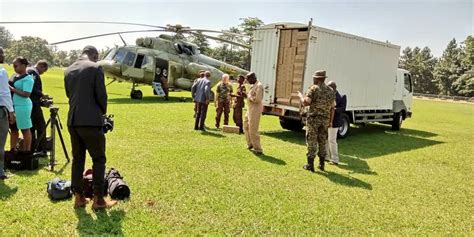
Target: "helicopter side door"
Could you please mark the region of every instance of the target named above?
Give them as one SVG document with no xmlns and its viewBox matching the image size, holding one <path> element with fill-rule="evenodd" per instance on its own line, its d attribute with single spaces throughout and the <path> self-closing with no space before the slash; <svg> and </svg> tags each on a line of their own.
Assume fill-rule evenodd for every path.
<svg viewBox="0 0 474 237">
<path fill-rule="evenodd" d="M 137 54 L 137 49 L 128 49 L 121 66 L 122 68 L 122 75 L 129 78 L 135 83 L 144 83 L 144 69 L 142 69 L 142 64 L 145 55 L 141 54 Z"/>
</svg>

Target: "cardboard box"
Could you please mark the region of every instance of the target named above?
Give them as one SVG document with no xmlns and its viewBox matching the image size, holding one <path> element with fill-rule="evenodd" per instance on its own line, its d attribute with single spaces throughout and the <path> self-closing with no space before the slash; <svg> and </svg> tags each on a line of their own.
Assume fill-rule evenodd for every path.
<svg viewBox="0 0 474 237">
<path fill-rule="evenodd" d="M 292 37 L 292 30 L 281 30 L 280 33 L 280 47 L 287 48 L 291 47 Z"/>
<path fill-rule="evenodd" d="M 290 99 L 284 98 L 277 98 L 277 100 L 276 100 L 278 104 L 290 105 Z"/>
<path fill-rule="evenodd" d="M 283 64 L 293 64 L 294 60 L 295 60 L 297 48 L 295 47 L 290 47 L 288 48 L 284 48 L 284 55 Z"/>
<path fill-rule="evenodd" d="M 299 31 L 296 35 L 297 40 L 307 40 L 308 38 L 308 31 Z"/>
<path fill-rule="evenodd" d="M 304 64 L 305 59 L 305 55 L 298 54 L 295 56 L 294 63 L 302 63 Z"/>
<path fill-rule="evenodd" d="M 239 132 L 239 127 L 235 126 L 228 125 L 224 125 L 223 128 L 223 132 L 228 133 L 234 133 L 238 134 Z"/>
<path fill-rule="evenodd" d="M 295 47 L 297 46 L 298 36 L 298 29 L 294 29 L 293 31 L 292 29 L 292 34 L 291 47 Z"/>
<path fill-rule="evenodd" d="M 297 47 L 297 55 L 305 55 L 306 53 L 306 47 Z"/>
</svg>

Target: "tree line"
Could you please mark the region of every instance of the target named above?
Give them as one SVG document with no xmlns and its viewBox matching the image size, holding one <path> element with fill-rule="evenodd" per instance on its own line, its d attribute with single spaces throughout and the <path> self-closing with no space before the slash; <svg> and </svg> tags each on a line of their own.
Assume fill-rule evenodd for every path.
<svg viewBox="0 0 474 237">
<path fill-rule="evenodd" d="M 399 62 L 399 67 L 411 71 L 415 93 L 474 97 L 474 37 L 470 35 L 463 41 L 459 43 L 453 38 L 448 44 L 441 57 L 437 58 L 433 56 L 429 47 L 406 47 L 402 52 Z M 27 57 L 32 63 L 44 58 L 53 65 L 60 67 L 66 67 L 73 63 L 80 55 L 81 50 L 72 50 L 68 51 L 58 50 L 54 47 L 49 47 L 47 41 L 38 37 L 24 36 L 15 41 L 12 34 L 4 27 L 0 26 L 0 46 L 6 49 L 6 61 L 11 62 L 16 56 L 21 55 Z M 226 43 L 220 44 L 213 48 L 207 39 L 202 33 L 185 38 L 197 45 L 202 53 L 211 57 L 248 70 L 250 69 L 250 54 L 248 49 Z M 240 18 L 240 23 L 236 26 L 231 27 L 226 31 L 251 37 L 254 30 L 265 23 L 257 17 Z M 224 33 L 218 37 L 246 44 L 250 44 L 249 38 L 243 38 Z M 107 48 L 100 51 L 105 54 Z"/>
<path fill-rule="evenodd" d="M 459 44 L 454 38 L 449 42 L 441 57 L 437 58 L 432 55 L 429 46 L 422 49 L 418 47 L 411 48 L 407 47 L 402 51 L 402 55 L 399 62 L 399 67 L 407 70 L 411 72 L 414 86 L 414 93 L 432 94 L 454 96 L 459 96 L 474 97 L 474 37 L 470 35 L 463 41 Z"/>
</svg>

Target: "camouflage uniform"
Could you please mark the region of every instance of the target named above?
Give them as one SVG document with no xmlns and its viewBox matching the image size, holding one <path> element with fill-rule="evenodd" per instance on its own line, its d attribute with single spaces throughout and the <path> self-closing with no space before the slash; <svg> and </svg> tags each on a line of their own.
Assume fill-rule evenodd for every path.
<svg viewBox="0 0 474 237">
<path fill-rule="evenodd" d="M 245 107 L 244 94 L 246 93 L 246 89 L 244 84 L 241 84 L 237 89 L 237 94 L 235 98 L 234 105 L 233 119 L 235 124 L 239 127 L 239 132 L 243 134 L 243 108 Z"/>
<path fill-rule="evenodd" d="M 324 169 L 324 160 L 326 156 L 326 149 L 325 149 L 328 133 L 328 127 L 331 113 L 331 109 L 335 103 L 335 92 L 323 82 L 321 85 L 314 85 L 309 88 L 306 94 L 306 97 L 310 98 L 311 102 L 307 116 L 306 127 L 306 136 L 308 165 L 313 166 L 314 159 L 317 150 L 321 168 Z"/>
<path fill-rule="evenodd" d="M 217 105 L 216 112 L 216 127 L 219 127 L 222 114 L 224 111 L 224 125 L 228 125 L 230 109 L 230 95 L 233 91 L 232 85 L 229 83 L 225 84 L 221 82 L 217 85 L 216 92 L 216 96 L 217 100 L 216 101 Z"/>
</svg>

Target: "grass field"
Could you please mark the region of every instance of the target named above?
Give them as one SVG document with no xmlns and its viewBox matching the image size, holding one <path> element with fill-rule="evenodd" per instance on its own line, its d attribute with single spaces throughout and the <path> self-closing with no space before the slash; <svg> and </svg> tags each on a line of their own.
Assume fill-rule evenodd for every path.
<svg viewBox="0 0 474 237">
<path fill-rule="evenodd" d="M 0 236 L 21 235 L 36 235 L 49 236 L 110 234 L 115 235 L 150 236 L 160 234 L 263 235 L 379 235 L 384 234 L 407 235 L 474 235 L 474 158 L 474 105 L 414 100 L 414 117 L 404 122 L 402 131 L 396 132 L 390 131 L 388 126 L 374 124 L 363 127 L 353 127 L 349 137 L 339 141 L 341 166 L 327 166 L 327 171 L 313 174 L 303 170 L 306 148 L 303 134 L 281 130 L 277 117 L 264 116 L 261 125 L 262 144 L 266 156 L 257 157 L 247 150 L 244 136 L 225 134 L 213 129 L 205 133 L 193 131 L 193 103 L 178 101 L 182 97 L 189 97 L 189 92 L 172 93 L 169 103 L 153 95 L 150 87 L 143 87 L 144 99 L 139 101 L 129 99 L 130 83 L 116 83 L 108 87 L 109 101 L 109 112 L 115 114 L 115 130 L 107 136 L 107 165 L 121 171 L 132 190 L 131 199 L 106 212 L 94 213 L 89 206 L 81 210 L 73 210 L 73 201 L 51 202 L 46 195 L 46 182 L 55 177 L 70 179 L 70 164 L 66 163 L 58 141 L 57 172 L 49 172 L 46 159 L 41 161 L 42 167 L 36 171 L 13 172 L 13 176 L 0 184 Z M 63 86 L 62 71 L 53 68 L 43 76 L 44 90 L 52 96 L 59 107 L 61 120 L 65 123 L 68 108 Z M 211 106 L 207 122 L 210 128 L 214 123 L 215 112 Z M 63 130 L 69 151 L 70 145 L 67 130 Z M 87 167 L 92 166 L 89 158 Z"/>
</svg>

